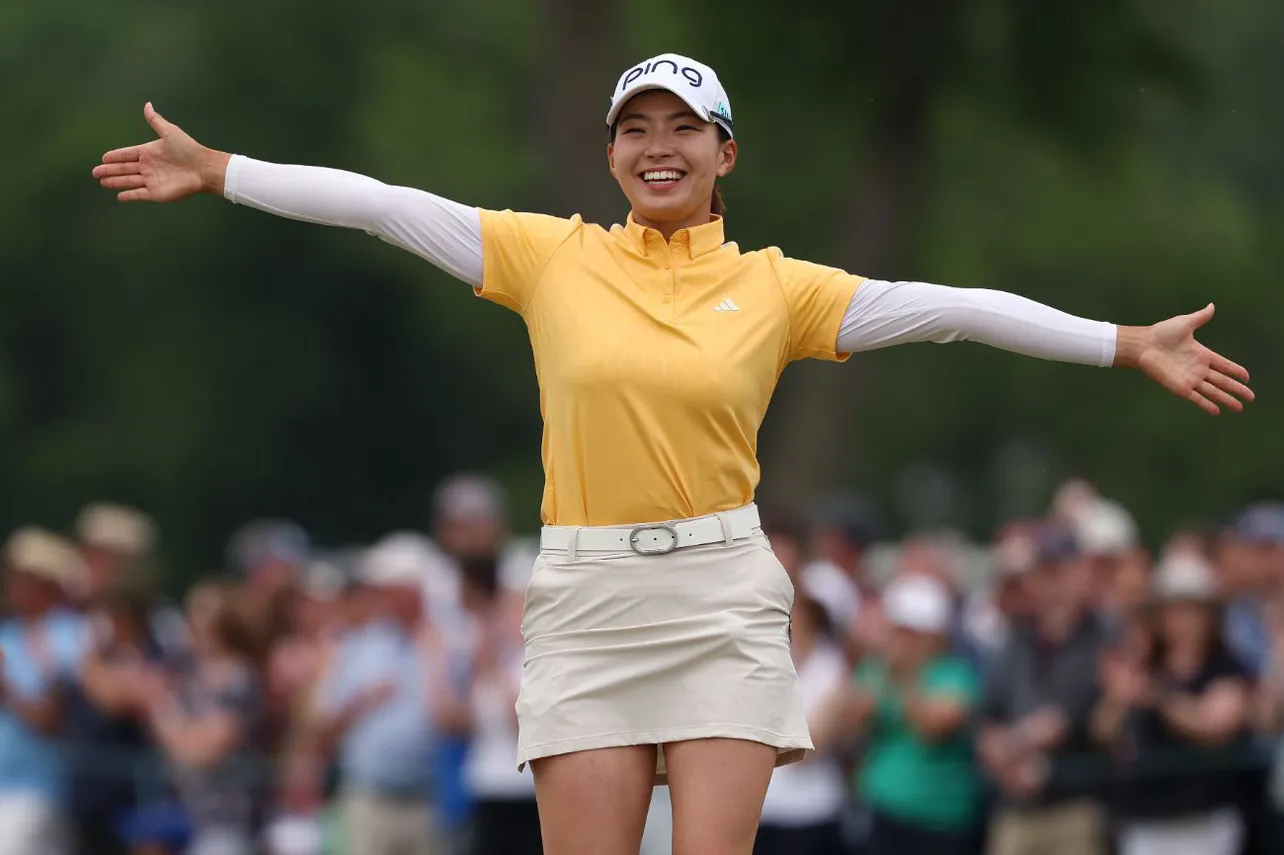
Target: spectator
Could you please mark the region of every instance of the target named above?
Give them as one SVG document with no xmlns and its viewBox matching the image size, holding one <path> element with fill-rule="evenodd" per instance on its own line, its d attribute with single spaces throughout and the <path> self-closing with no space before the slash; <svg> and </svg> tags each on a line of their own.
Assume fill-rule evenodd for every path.
<svg viewBox="0 0 1284 855">
<path fill-rule="evenodd" d="M 314 743 L 323 753 L 337 746 L 342 819 L 351 855 L 436 855 L 443 850 L 430 814 L 433 729 L 427 684 L 428 666 L 416 637 L 422 614 L 422 578 L 414 565 L 398 561 L 386 551 L 374 551 L 361 562 L 356 583 L 349 595 L 348 626 L 319 688 Z"/>
<path fill-rule="evenodd" d="M 275 814 L 265 834 L 271 855 L 294 855 L 319 851 L 322 839 L 321 814 L 325 802 L 328 765 L 310 740 L 317 723 L 310 717 L 316 706 L 317 689 L 332 660 L 344 622 L 340 601 L 346 581 L 343 555 L 312 562 L 304 574 L 298 597 L 293 600 L 287 633 L 272 647 L 267 672 L 270 698 L 280 705 L 273 713 L 282 722 L 277 785 L 272 807 Z"/>
<path fill-rule="evenodd" d="M 1095 855 L 1104 851 L 1104 810 L 1096 796 L 1101 783 L 1085 773 L 1083 759 L 1091 747 L 1087 732 L 1088 715 L 1097 701 L 1096 671 L 1106 632 L 1090 609 L 1090 578 L 1071 536 L 1058 526 L 1049 526 L 1040 534 L 1036 563 L 1028 575 L 1034 615 L 1015 626 L 991 670 L 980 714 L 981 725 L 977 745 L 984 769 L 1000 787 L 1000 799 L 989 834 L 989 851 L 997 855 Z"/>
<path fill-rule="evenodd" d="M 77 516 L 75 531 L 88 572 L 87 593 L 91 600 L 98 594 L 122 583 L 137 585 L 148 582 L 157 538 L 155 523 L 149 516 L 137 509 L 117 504 L 101 502 L 85 506 Z"/>
<path fill-rule="evenodd" d="M 1280 570 L 1269 558 L 1276 549 L 1284 549 L 1284 510 L 1272 504 L 1263 504 L 1245 511 L 1230 525 L 1219 532 L 1213 549 L 1221 588 L 1226 598 L 1225 625 L 1226 638 L 1232 649 L 1255 679 L 1265 673 L 1270 655 L 1270 640 L 1263 607 L 1275 591 Z"/>
<path fill-rule="evenodd" d="M 776 769 L 771 779 L 754 848 L 754 855 L 828 855 L 842 850 L 841 818 L 846 792 L 842 769 L 831 753 L 819 749 L 801 762 Z M 812 730 L 821 725 L 826 702 L 845 686 L 848 672 L 844 657 L 829 628 L 825 609 L 816 601 L 801 594 L 795 601 L 791 634 L 791 646 L 801 694 Z"/>
<path fill-rule="evenodd" d="M 185 600 L 192 646 L 191 660 L 178 666 L 152 670 L 138 691 L 152 735 L 171 764 L 191 831 L 187 855 L 250 855 L 254 850 L 259 808 L 265 795 L 260 736 L 263 717 L 262 687 L 259 676 L 263 650 L 250 622 L 246 592 L 225 583 L 205 582 L 192 587 Z"/>
<path fill-rule="evenodd" d="M 147 671 L 165 665 L 166 652 L 153 633 L 151 597 L 138 586 L 121 584 L 100 593 L 89 616 L 90 642 L 77 686 L 70 691 L 67 732 L 72 749 L 71 805 L 77 852 L 83 855 L 125 855 L 129 841 L 120 833 L 121 821 L 139 809 L 147 796 L 137 779 L 140 762 L 150 744 L 146 724 L 137 700 L 137 688 Z"/>
<path fill-rule="evenodd" d="M 1080 550 L 1089 564 L 1093 589 L 1096 593 L 1095 605 L 1104 621 L 1110 626 L 1125 619 L 1129 612 L 1128 606 L 1120 600 L 1120 596 L 1145 596 L 1145 589 L 1135 590 L 1136 578 L 1121 578 L 1121 571 L 1126 565 L 1129 572 L 1137 569 L 1135 553 L 1139 545 L 1136 525 L 1133 519 L 1121 505 L 1105 499 L 1099 499 L 1078 508 L 1072 518 L 1071 529 Z"/>
<path fill-rule="evenodd" d="M 475 855 L 539 855 L 543 851 L 533 778 L 529 770 L 517 771 L 517 723 L 515 707 L 523 666 L 523 646 L 521 634 L 522 597 L 519 593 L 503 592 L 491 597 L 491 605 L 483 625 L 483 636 L 474 661 L 469 697 L 471 736 L 464 772 L 466 785 L 475 802 L 471 852 Z"/>
<path fill-rule="evenodd" d="M 942 855 L 963 855 L 973 850 L 980 829 L 982 784 L 974 759 L 971 737 L 965 729 L 980 693 L 980 683 L 968 662 L 950 652 L 949 635 L 953 619 L 950 591 L 938 579 L 920 574 L 907 574 L 890 581 L 882 597 L 891 630 L 885 650 L 861 663 L 853 686 L 826 710 L 819 732 L 824 741 L 839 723 L 839 732 L 862 732 L 867 741 L 858 780 L 860 799 L 874 811 L 867 850 L 870 855 L 897 855 L 908 852 L 930 852 Z"/>
<path fill-rule="evenodd" d="M 862 502 L 848 498 L 833 498 L 821 505 L 813 527 L 811 548 L 813 559 L 802 571 L 802 591 L 825 606 L 829 621 L 840 637 L 848 640 L 848 654 L 855 662 L 861 647 L 875 645 L 881 633 L 881 621 L 877 619 L 877 592 L 865 574 L 866 554 L 875 541 L 876 525 L 872 511 Z M 860 616 L 861 608 L 866 606 L 866 613 Z"/>
<path fill-rule="evenodd" d="M 854 620 L 861 603 L 862 595 L 874 595 L 874 588 L 865 575 L 864 559 L 875 538 L 872 512 L 862 503 L 854 499 L 835 497 L 821 504 L 813 522 L 810 549 L 812 560 L 803 570 L 803 586 L 807 593 L 825 607 L 834 628 L 844 627 Z"/>
<path fill-rule="evenodd" d="M 990 587 L 978 590 L 966 597 L 961 618 L 962 630 L 970 648 L 976 651 L 982 661 L 988 663 L 1004 646 L 1014 625 L 1028 618 L 1031 612 L 1027 575 L 1034 566 L 1037 556 L 1038 529 L 1032 522 L 1009 523 L 1001 530 L 993 549 L 992 562 L 996 577 Z"/>
<path fill-rule="evenodd" d="M 40 529 L 24 528 L 14 533 L 5 546 L 8 617 L 0 621 L 0 855 L 60 855 L 68 851 L 67 818 L 64 813 L 68 770 L 60 738 L 63 730 L 67 690 L 79 671 L 86 635 L 85 623 L 64 607 L 70 593 L 83 589 L 88 574 L 72 543 Z"/>
<path fill-rule="evenodd" d="M 1124 783 L 1117 791 L 1113 806 L 1121 822 L 1118 851 L 1123 855 L 1236 855 L 1243 838 L 1243 818 L 1238 807 L 1244 802 L 1248 751 L 1248 683 L 1244 669 L 1230 654 L 1221 635 L 1213 572 L 1201 556 L 1179 553 L 1166 559 L 1158 571 L 1155 610 L 1149 622 L 1151 645 L 1144 659 L 1132 651 L 1111 652 L 1103 658 L 1102 682 L 1105 693 L 1092 715 L 1093 736 L 1112 747 L 1125 765 Z"/>
</svg>

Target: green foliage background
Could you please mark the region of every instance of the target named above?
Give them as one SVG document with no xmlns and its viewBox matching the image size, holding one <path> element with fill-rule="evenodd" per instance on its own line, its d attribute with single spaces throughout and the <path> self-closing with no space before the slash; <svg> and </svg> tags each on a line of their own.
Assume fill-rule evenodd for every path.
<svg viewBox="0 0 1284 855">
<path fill-rule="evenodd" d="M 533 530 L 540 482 L 537 394 L 521 322 L 419 260 L 365 236 L 284 221 L 208 198 L 170 207 L 120 206 L 88 176 L 101 151 L 148 138 L 140 107 L 147 100 L 205 144 L 260 158 L 347 168 L 476 204 L 620 220 L 627 211 L 605 172 L 602 121 L 611 84 L 631 61 L 664 50 L 684 51 L 718 67 L 736 110 L 742 162 L 726 187 L 730 237 L 875 276 L 1009 289 L 1075 313 L 1139 324 L 1218 303 L 1206 342 L 1251 367 L 1260 400 L 1248 414 L 1211 419 L 1127 374 L 1032 361 L 970 345 L 908 347 L 859 356 L 847 365 L 791 368 L 763 433 L 763 499 L 800 504 L 825 489 L 860 489 L 878 498 L 898 526 L 950 523 L 984 536 L 1003 516 L 1039 509 L 1059 477 L 1082 472 L 1136 511 L 1152 537 L 1262 495 L 1284 493 L 1282 292 L 1275 277 L 1284 259 L 1284 110 L 1284 6 L 1264 0 L 1047 0 L 976 0 L 605 4 L 595 0 L 484 0 L 444 3 L 225 0 L 222 4 L 51 0 L 0 5 L 0 212 L 0 523 L 66 526 L 83 501 L 113 497 L 152 509 L 164 527 L 167 557 L 181 577 L 216 566 L 229 531 L 253 514 L 290 514 L 332 544 L 422 523 L 433 482 L 460 467 L 492 470 L 514 491 L 517 528 Z"/>
</svg>

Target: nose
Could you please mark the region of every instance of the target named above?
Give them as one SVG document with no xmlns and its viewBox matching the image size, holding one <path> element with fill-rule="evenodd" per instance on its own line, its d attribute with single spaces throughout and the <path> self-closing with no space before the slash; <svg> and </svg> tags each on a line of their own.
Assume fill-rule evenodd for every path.
<svg viewBox="0 0 1284 855">
<path fill-rule="evenodd" d="M 647 145 L 644 153 L 648 158 L 655 159 L 660 159 L 668 156 L 674 153 L 675 148 L 669 135 L 664 133 L 657 133 L 649 136 Z"/>
</svg>

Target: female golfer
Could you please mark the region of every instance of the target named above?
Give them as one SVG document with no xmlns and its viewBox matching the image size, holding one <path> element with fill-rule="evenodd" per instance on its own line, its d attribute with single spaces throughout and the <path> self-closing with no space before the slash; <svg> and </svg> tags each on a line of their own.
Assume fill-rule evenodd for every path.
<svg viewBox="0 0 1284 855">
<path fill-rule="evenodd" d="M 170 202 L 204 191 L 291 219 L 360 229 L 420 255 L 473 287 L 475 293 L 520 313 L 528 328 L 540 385 L 544 430 L 541 552 L 528 587 L 523 625 L 526 663 L 518 702 L 520 763 L 532 762 L 546 850 L 553 855 L 637 853 L 653 781 L 666 779 L 671 788 L 676 855 L 749 854 L 772 767 L 798 759 L 811 745 L 792 667 L 787 629 L 794 590 L 760 530 L 755 505 L 757 432 L 778 377 L 788 362 L 809 357 L 842 362 L 850 353 L 905 342 L 971 340 L 1051 360 L 1134 367 L 1211 413 L 1252 399 L 1245 370 L 1200 345 L 1192 334 L 1213 315 L 1213 306 L 1148 327 L 1123 327 L 1080 319 L 1003 292 L 870 280 L 767 250 L 746 252 L 726 241 L 716 181 L 732 172 L 738 156 L 729 101 L 713 70 L 688 58 L 665 53 L 625 70 L 610 96 L 608 163 L 632 209 L 625 223 L 608 229 L 573 218 L 479 209 L 358 175 L 324 168 L 270 164 L 205 148 L 147 104 L 143 114 L 159 139 L 109 152 L 93 174 L 123 201 Z"/>
</svg>

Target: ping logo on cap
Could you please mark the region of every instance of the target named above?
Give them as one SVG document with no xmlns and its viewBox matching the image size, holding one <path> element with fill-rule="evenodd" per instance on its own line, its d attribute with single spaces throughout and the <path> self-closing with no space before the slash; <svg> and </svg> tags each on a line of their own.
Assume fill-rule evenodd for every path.
<svg viewBox="0 0 1284 855">
<path fill-rule="evenodd" d="M 672 59 L 656 59 L 635 67 L 623 75 L 619 88 L 621 92 L 640 77 L 658 72 L 662 67 L 668 67 L 673 75 L 679 75 L 683 77 L 694 87 L 700 87 L 703 83 L 704 78 L 700 70 L 689 66 L 680 66 Z"/>
</svg>

